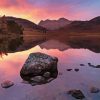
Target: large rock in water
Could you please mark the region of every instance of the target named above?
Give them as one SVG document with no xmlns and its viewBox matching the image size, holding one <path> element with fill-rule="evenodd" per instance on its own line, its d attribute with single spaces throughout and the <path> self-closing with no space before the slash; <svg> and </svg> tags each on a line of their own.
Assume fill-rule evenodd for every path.
<svg viewBox="0 0 100 100">
<path fill-rule="evenodd" d="M 48 55 L 41 53 L 31 53 L 23 66 L 20 72 L 20 76 L 21 76 L 23 80 L 27 81 L 33 85 L 35 85 L 44 84 L 49 82 L 56 78 L 57 78 L 58 73 L 57 66 L 58 59 L 56 57 L 52 57 Z"/>
</svg>

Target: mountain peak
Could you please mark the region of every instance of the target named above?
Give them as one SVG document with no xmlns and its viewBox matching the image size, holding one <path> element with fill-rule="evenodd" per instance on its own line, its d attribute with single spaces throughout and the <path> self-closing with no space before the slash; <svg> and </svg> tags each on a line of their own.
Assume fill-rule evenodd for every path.
<svg viewBox="0 0 100 100">
<path fill-rule="evenodd" d="M 72 22 L 67 19 L 63 18 L 59 18 L 58 20 L 50 20 L 48 19 L 43 21 L 42 19 L 39 24 L 39 25 L 49 30 L 55 30 L 63 27 L 71 23 Z"/>
<path fill-rule="evenodd" d="M 98 16 L 94 18 L 89 21 L 100 21 L 100 16 Z"/>
<path fill-rule="evenodd" d="M 69 20 L 63 17 L 58 19 L 61 21 L 65 21 L 65 20 L 69 21 Z"/>
</svg>

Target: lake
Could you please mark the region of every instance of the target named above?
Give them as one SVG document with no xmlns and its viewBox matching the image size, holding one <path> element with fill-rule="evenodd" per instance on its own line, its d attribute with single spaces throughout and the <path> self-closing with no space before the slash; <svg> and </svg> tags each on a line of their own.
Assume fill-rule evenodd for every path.
<svg viewBox="0 0 100 100">
<path fill-rule="evenodd" d="M 17 45 L 16 49 L 9 49 L 11 50 L 6 49 L 7 56 L 5 53 L 2 53 L 0 60 L 0 83 L 5 80 L 9 80 L 13 81 L 15 85 L 7 89 L 5 89 L 0 86 L 0 100 L 75 100 L 74 98 L 67 94 L 67 91 L 71 89 L 81 89 L 84 94 L 86 98 L 86 99 L 83 100 L 100 100 L 100 93 L 94 94 L 90 93 L 89 89 L 94 86 L 98 87 L 99 89 L 100 85 L 100 77 L 99 79 L 100 73 L 100 69 L 98 68 L 93 68 L 88 65 L 88 63 L 92 63 L 94 65 L 99 65 L 100 63 L 100 53 L 97 53 L 92 51 L 87 48 L 72 48 L 68 45 L 60 42 L 61 41 L 55 40 L 50 40 L 40 39 L 39 37 L 39 41 L 37 41 L 38 39 L 34 41 L 30 39 L 26 43 L 21 37 L 22 41 L 21 39 L 22 42 L 15 43 L 15 45 L 19 43 L 21 45 Z M 59 61 L 58 62 L 58 70 L 59 74 L 57 78 L 49 83 L 41 85 L 32 86 L 29 84 L 27 84 L 23 83 L 23 81 L 20 76 L 20 71 L 25 61 L 28 57 L 30 53 L 34 53 L 32 52 L 40 52 L 53 56 L 58 57 Z M 10 41 L 3 45 L 6 45 L 6 47 L 10 47 L 7 45 L 11 43 Z M 70 67 L 73 70 L 71 71 L 67 71 Z M 77 73 L 75 70 L 76 68 L 80 70 Z M 80 64 L 84 64 L 84 66 L 80 66 Z M 13 48 L 13 45 L 9 46 Z M 0 51 L 4 52 L 3 49 Z M 31 44 L 31 45 L 28 44 L 32 43 Z"/>
</svg>

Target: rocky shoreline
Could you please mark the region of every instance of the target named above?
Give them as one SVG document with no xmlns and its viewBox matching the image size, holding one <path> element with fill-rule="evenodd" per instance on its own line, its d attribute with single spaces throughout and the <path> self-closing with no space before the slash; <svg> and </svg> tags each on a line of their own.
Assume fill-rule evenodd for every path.
<svg viewBox="0 0 100 100">
<path fill-rule="evenodd" d="M 54 57 L 48 55 L 43 53 L 38 52 L 36 53 L 31 53 L 28 58 L 25 62 L 23 66 L 22 67 L 21 72 L 20 70 L 20 75 L 23 80 L 23 83 L 25 83 L 29 84 L 33 86 L 45 84 L 50 82 L 58 77 L 58 75 L 62 75 L 64 73 L 59 72 L 58 74 L 57 64 L 58 62 L 58 58 Z M 86 96 L 83 90 L 77 88 L 75 89 L 76 88 L 72 89 L 74 88 L 70 89 L 67 91 L 66 89 L 66 95 L 68 95 L 72 97 L 73 98 L 82 100 L 86 98 Z M 14 86 L 15 83 L 9 80 L 5 80 L 7 81 L 3 81 L 1 84 L 1 87 L 4 88 L 9 88 L 13 86 Z M 100 88 L 97 87 L 92 85 L 93 86 L 91 86 L 87 89 L 89 90 L 88 92 L 92 94 L 94 93 L 96 94 L 100 92 Z M 73 68 L 75 69 L 69 68 L 65 70 L 69 72 L 75 71 L 73 72 L 78 72 L 81 70 L 78 68 Z M 87 64 L 91 67 L 92 66 L 95 66 L 90 63 Z M 84 64 L 80 64 L 80 66 L 87 66 Z M 97 66 L 99 66 L 98 64 Z"/>
</svg>

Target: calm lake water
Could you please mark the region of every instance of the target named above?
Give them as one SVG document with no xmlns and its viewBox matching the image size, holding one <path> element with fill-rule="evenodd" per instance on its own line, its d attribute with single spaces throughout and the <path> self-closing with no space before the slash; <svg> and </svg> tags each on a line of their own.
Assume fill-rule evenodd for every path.
<svg viewBox="0 0 100 100">
<path fill-rule="evenodd" d="M 70 47 L 66 45 L 65 47 L 65 44 L 63 49 L 62 46 L 57 46 L 58 41 L 56 41 L 56 47 L 52 42 L 52 45 L 49 44 L 48 47 L 49 48 L 45 47 L 43 43 L 36 46 L 30 49 L 22 51 L 12 53 L 8 53 L 7 57 L 5 54 L 4 56 L 0 58 L 0 83 L 5 80 L 10 80 L 14 82 L 15 84 L 15 85 L 7 89 L 2 89 L 4 88 L 0 87 L 0 100 L 75 100 L 75 99 L 67 94 L 67 91 L 71 89 L 81 89 L 86 97 L 87 98 L 83 100 L 100 100 L 100 93 L 95 94 L 91 94 L 89 90 L 92 86 L 96 86 L 96 87 L 100 88 L 100 77 L 99 79 L 100 73 L 100 69 L 93 68 L 88 66 L 88 63 L 93 63 L 91 64 L 96 65 L 100 64 L 100 53 L 95 53 L 87 49 L 66 49 L 66 48 Z M 51 82 L 46 84 L 40 85 L 32 86 L 29 84 L 27 84 L 23 83 L 23 81 L 20 76 L 20 70 L 22 67 L 29 54 L 33 52 L 40 52 L 48 54 L 52 56 L 54 56 L 58 57 L 59 61 L 58 64 L 58 68 L 59 74 L 57 78 Z M 69 72 L 65 70 L 69 68 L 73 69 L 73 70 Z M 79 72 L 75 72 L 74 70 L 75 68 L 79 68 Z M 85 66 L 80 66 L 80 64 L 85 64 Z"/>
</svg>

